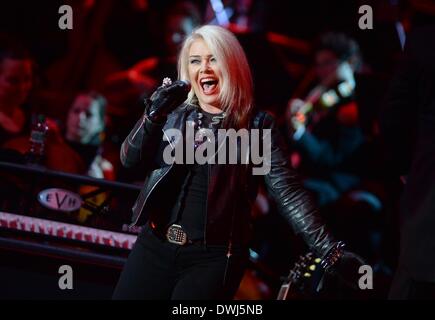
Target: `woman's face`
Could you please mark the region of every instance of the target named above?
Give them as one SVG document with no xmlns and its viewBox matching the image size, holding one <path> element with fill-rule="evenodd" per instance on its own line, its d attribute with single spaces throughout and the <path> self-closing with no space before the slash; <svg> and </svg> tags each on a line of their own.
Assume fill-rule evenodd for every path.
<svg viewBox="0 0 435 320">
<path fill-rule="evenodd" d="M 189 51 L 188 64 L 188 71 L 191 84 L 201 107 L 221 108 L 219 101 L 219 95 L 222 82 L 222 75 L 219 63 L 209 49 L 203 39 L 197 39 L 192 44 Z"/>
<path fill-rule="evenodd" d="M 66 136 L 69 141 L 80 142 L 78 143 L 86 144 L 92 141 L 95 136 L 103 131 L 104 127 L 103 122 L 99 113 L 99 103 L 91 97 L 84 95 L 80 95 L 75 100 L 69 111 L 68 115 L 66 131 Z"/>
</svg>

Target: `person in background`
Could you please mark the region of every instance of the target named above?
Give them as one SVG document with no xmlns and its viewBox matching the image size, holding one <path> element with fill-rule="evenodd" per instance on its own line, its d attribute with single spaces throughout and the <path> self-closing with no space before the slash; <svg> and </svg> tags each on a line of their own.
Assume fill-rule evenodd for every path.
<svg viewBox="0 0 435 320">
<path fill-rule="evenodd" d="M 32 58 L 24 47 L 6 35 L 1 34 L 0 37 L 0 161 L 16 163 L 24 163 L 24 156 L 16 150 L 9 148 L 5 145 L 10 141 L 28 135 L 30 119 L 29 120 L 27 105 L 34 82 L 34 63 Z M 6 170 L 0 170 L 0 210 L 3 211 L 7 210 L 12 211 L 18 210 L 20 197 L 23 192 L 21 181 L 11 174 Z M 22 149 L 27 147 L 27 140 L 22 140 Z"/>
<path fill-rule="evenodd" d="M 342 33 L 327 33 L 322 35 L 314 46 L 314 80 L 305 94 L 290 100 L 286 115 L 288 140 L 293 152 L 290 159 L 294 167 L 302 177 L 304 187 L 312 193 L 321 209 L 322 214 L 334 232 L 351 245 L 354 250 L 368 259 L 371 264 L 377 267 L 383 265 L 381 253 L 383 240 L 382 227 L 384 205 L 382 184 L 375 175 L 378 158 L 372 149 L 372 136 L 363 129 L 361 118 L 362 111 L 357 99 L 358 85 L 356 74 L 361 64 L 359 47 L 355 40 Z"/>
<path fill-rule="evenodd" d="M 328 33 L 322 36 L 316 46 L 314 55 L 316 80 L 314 85 L 305 96 L 292 99 L 289 103 L 286 116 L 290 143 L 295 151 L 292 156 L 292 163 L 305 178 L 304 185 L 315 194 L 318 204 L 322 206 L 335 202 L 347 191 L 355 187 L 360 183 L 360 179 L 354 171 L 354 156 L 364 141 L 364 137 L 358 121 L 358 107 L 354 100 L 355 82 L 354 73 L 358 63 L 357 58 L 359 54 L 356 42 L 343 34 Z"/>
<path fill-rule="evenodd" d="M 44 123 L 48 128 L 44 143 L 44 153 L 38 164 L 52 170 L 81 175 L 86 175 L 95 178 L 111 180 L 115 180 L 115 171 L 113 166 L 108 160 L 103 157 L 103 147 L 105 123 L 105 115 L 106 101 L 104 97 L 96 92 L 91 91 L 80 93 L 76 96 L 68 112 L 66 121 L 65 132 L 63 133 L 58 122 L 50 118 L 46 118 Z M 17 151 L 24 157 L 28 153 L 30 144 L 28 135 L 15 138 L 10 140 L 4 144 L 4 148 Z M 101 204 L 108 196 L 104 193 L 99 193 L 90 198 L 87 198 L 87 202 L 96 205 Z M 79 222 L 85 222 L 92 213 L 89 209 L 81 208 L 78 214 L 77 218 Z M 78 191 L 81 195 L 85 195 L 97 189 L 93 186 L 88 186 L 84 185 L 79 187 Z"/>
<path fill-rule="evenodd" d="M 97 92 L 86 92 L 77 95 L 68 113 L 66 124 L 65 139 L 67 144 L 80 155 L 86 169 L 86 174 L 93 177 L 114 180 L 114 170 L 112 164 L 101 155 L 103 151 L 102 147 L 104 140 L 106 99 Z"/>
<path fill-rule="evenodd" d="M 87 175 L 96 178 L 102 178 L 110 180 L 115 180 L 115 175 L 113 165 L 106 159 L 102 156 L 104 138 L 106 101 L 104 97 L 98 93 L 92 91 L 80 93 L 76 96 L 68 112 L 66 121 L 65 132 L 62 132 L 60 125 L 54 119 L 48 118 L 45 121 L 48 128 L 45 144 L 45 153 L 40 164 L 50 169 L 69 173 Z M 29 143 L 29 136 L 23 136 L 9 141 L 3 146 L 6 148 L 16 150 L 24 154 L 28 153 Z"/>
<path fill-rule="evenodd" d="M 29 118 L 26 114 L 25 105 L 28 101 L 33 86 L 34 78 L 34 64 L 32 59 L 28 52 L 21 46 L 5 36 L 0 36 L 0 147 L 10 139 L 24 134 L 28 131 Z"/>
<path fill-rule="evenodd" d="M 113 166 L 108 160 L 103 157 L 103 149 L 105 122 L 106 99 L 98 93 L 92 91 L 78 94 L 69 110 L 66 124 L 65 139 L 68 146 L 80 156 L 81 163 L 85 169 L 85 174 L 92 177 L 110 180 L 115 180 L 115 171 Z M 104 202 L 108 196 L 104 193 L 98 193 L 91 197 L 87 197 L 87 203 L 97 206 Z M 79 222 L 84 222 L 92 215 L 92 211 L 82 207 L 79 211 L 78 217 Z M 82 196 L 99 189 L 97 187 L 91 186 L 81 186 L 79 192 Z M 51 159 L 52 163 L 57 161 L 55 159 Z"/>
</svg>

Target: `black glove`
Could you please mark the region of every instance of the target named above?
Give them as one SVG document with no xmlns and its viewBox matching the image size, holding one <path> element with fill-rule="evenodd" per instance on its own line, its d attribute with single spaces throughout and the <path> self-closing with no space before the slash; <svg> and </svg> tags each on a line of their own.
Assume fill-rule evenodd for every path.
<svg viewBox="0 0 435 320">
<path fill-rule="evenodd" d="M 344 245 L 340 243 L 329 252 L 327 256 L 322 262 L 325 269 L 327 273 L 331 274 L 337 277 L 348 286 L 354 289 L 359 289 L 359 280 L 362 275 L 359 272 L 360 267 L 367 264 L 361 257 L 354 253 L 346 250 L 344 250 Z"/>
<path fill-rule="evenodd" d="M 354 253 L 348 251 L 344 251 L 342 257 L 338 260 L 336 264 L 333 268 L 333 272 L 335 272 L 339 279 L 345 283 L 348 286 L 354 289 L 359 289 L 359 279 L 363 276 L 359 272 L 360 267 L 366 264 L 362 258 Z"/>
<path fill-rule="evenodd" d="M 152 122 L 161 123 L 165 121 L 168 114 L 171 112 L 183 102 L 186 100 L 188 92 L 190 91 L 190 82 L 178 80 L 170 84 L 161 86 L 154 92 L 150 98 L 145 100 L 146 108 L 146 114 Z"/>
</svg>

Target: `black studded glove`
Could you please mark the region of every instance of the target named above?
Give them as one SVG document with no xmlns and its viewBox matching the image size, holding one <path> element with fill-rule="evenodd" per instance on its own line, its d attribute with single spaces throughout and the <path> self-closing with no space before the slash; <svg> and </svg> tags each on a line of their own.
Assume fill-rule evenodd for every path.
<svg viewBox="0 0 435 320">
<path fill-rule="evenodd" d="M 345 245 L 341 241 L 335 246 L 333 247 L 322 261 L 321 264 L 327 273 L 331 274 L 336 276 L 348 286 L 354 289 L 358 289 L 359 287 L 358 283 L 361 276 L 359 272 L 360 267 L 367 264 L 361 257 L 354 253 L 344 249 Z"/>
<path fill-rule="evenodd" d="M 170 79 L 166 78 L 163 85 L 156 89 L 150 98 L 145 99 L 146 110 L 145 112 L 148 118 L 153 122 L 157 123 L 161 123 L 165 121 L 168 114 L 186 100 L 188 92 L 190 91 L 190 83 L 186 81 L 178 80 L 172 83 Z"/>
</svg>

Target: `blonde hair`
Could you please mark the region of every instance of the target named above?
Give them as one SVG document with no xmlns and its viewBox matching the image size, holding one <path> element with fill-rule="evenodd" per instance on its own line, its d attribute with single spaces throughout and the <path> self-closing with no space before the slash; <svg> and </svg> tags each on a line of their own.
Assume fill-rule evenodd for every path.
<svg viewBox="0 0 435 320">
<path fill-rule="evenodd" d="M 203 40 L 217 60 L 219 64 L 222 74 L 222 83 L 220 83 L 220 90 L 219 99 L 222 109 L 226 112 L 227 116 L 224 121 L 224 127 L 237 129 L 248 127 L 253 108 L 253 86 L 251 73 L 246 56 L 239 42 L 231 32 L 222 27 L 210 25 L 206 25 L 196 29 L 185 39 L 180 52 L 178 62 L 178 75 L 179 79 L 189 79 L 188 67 L 189 51 L 193 42 L 199 39 Z M 193 104 L 197 104 L 197 98 L 192 88 L 185 103 Z"/>
</svg>

